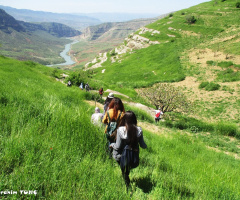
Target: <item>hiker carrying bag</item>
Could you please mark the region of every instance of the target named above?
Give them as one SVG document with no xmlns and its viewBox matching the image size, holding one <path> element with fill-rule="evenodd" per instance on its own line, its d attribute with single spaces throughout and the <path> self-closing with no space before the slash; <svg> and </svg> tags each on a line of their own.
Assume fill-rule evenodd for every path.
<svg viewBox="0 0 240 200">
<path fill-rule="evenodd" d="M 116 121 L 112 121 L 109 115 L 109 111 L 107 111 L 108 116 L 109 120 L 109 122 L 107 128 L 107 138 L 109 138 L 113 136 L 113 134 L 117 128 L 117 124 L 119 119 L 121 116 L 122 112 L 121 111 Z"/>
<path fill-rule="evenodd" d="M 120 160 L 120 166 L 122 171 L 124 171 L 126 169 L 131 170 L 129 169 L 136 168 L 139 164 L 139 150 L 138 148 L 136 149 L 131 148 L 129 145 L 126 145 L 123 150 Z"/>
</svg>

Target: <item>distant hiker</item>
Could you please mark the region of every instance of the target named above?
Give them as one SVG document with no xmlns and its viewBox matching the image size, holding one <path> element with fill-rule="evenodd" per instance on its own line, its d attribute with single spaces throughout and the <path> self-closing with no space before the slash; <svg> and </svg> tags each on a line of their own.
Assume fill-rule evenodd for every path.
<svg viewBox="0 0 240 200">
<path fill-rule="evenodd" d="M 113 93 L 109 93 L 109 94 L 106 99 L 104 103 L 104 110 L 103 114 L 105 115 L 105 113 L 108 109 L 108 107 L 110 103 L 114 97 L 114 94 Z"/>
<path fill-rule="evenodd" d="M 91 118 L 91 122 L 95 125 L 96 125 L 100 126 L 102 123 L 103 115 L 104 114 L 100 113 L 100 109 L 97 107 L 95 108 L 95 112 L 96 113 L 92 114 Z"/>
<path fill-rule="evenodd" d="M 120 124 L 125 112 L 124 106 L 120 98 L 114 97 L 110 103 L 108 108 L 110 109 L 108 110 L 107 110 L 104 117 L 102 121 L 105 125 L 106 124 L 105 132 L 108 142 L 107 144 L 109 156 L 111 156 L 111 150 L 108 145 L 116 140 L 116 131 Z"/>
<path fill-rule="evenodd" d="M 70 79 L 67 84 L 68 87 L 71 87 L 72 85 Z"/>
<path fill-rule="evenodd" d="M 155 110 L 155 121 L 156 123 L 159 122 L 159 121 L 161 118 L 163 114 L 162 110 L 161 109 L 160 107 L 158 110 Z"/>
<path fill-rule="evenodd" d="M 148 147 L 147 146 L 143 138 L 143 133 L 141 127 L 137 126 L 137 119 L 135 114 L 131 111 L 127 111 L 124 115 L 123 120 L 122 118 L 121 126 L 117 129 L 117 133 L 116 142 L 110 144 L 110 148 L 113 148 L 113 152 L 112 154 L 113 158 L 117 161 L 120 166 L 125 183 L 127 187 L 128 188 L 130 184 L 129 174 L 131 169 L 136 168 L 139 164 L 139 146 L 144 149 Z"/>
<path fill-rule="evenodd" d="M 81 82 L 79 87 L 82 91 L 83 89 L 83 83 Z"/>
<path fill-rule="evenodd" d="M 90 89 L 89 84 L 87 82 L 85 85 L 86 92 L 88 92 Z"/>
<path fill-rule="evenodd" d="M 102 99 L 103 92 L 104 94 L 103 88 L 100 88 L 99 90 L 99 94 L 101 97 Z"/>
</svg>

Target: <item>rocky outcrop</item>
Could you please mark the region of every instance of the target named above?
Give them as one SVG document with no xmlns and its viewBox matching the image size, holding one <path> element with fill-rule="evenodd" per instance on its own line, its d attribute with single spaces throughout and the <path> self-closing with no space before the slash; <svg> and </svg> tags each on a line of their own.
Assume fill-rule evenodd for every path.
<svg viewBox="0 0 240 200">
<path fill-rule="evenodd" d="M 160 31 L 155 30 L 146 28 L 147 27 L 144 27 L 139 30 L 139 34 L 130 34 L 125 40 L 123 45 L 121 45 L 110 52 L 111 58 L 111 62 L 116 62 L 118 59 L 118 62 L 121 62 L 120 57 L 121 54 L 124 54 L 128 52 L 132 52 L 134 50 L 145 48 L 149 47 L 151 45 L 160 44 L 160 42 L 156 41 L 152 41 L 147 38 L 144 37 L 139 35 L 140 34 L 145 34 L 146 32 L 150 32 L 153 34 L 160 34 Z M 91 62 L 86 64 L 85 67 L 86 70 L 94 68 L 101 67 L 101 64 L 107 60 L 106 54 L 99 54 L 98 58 L 97 59 L 96 58 Z M 96 59 L 100 60 L 102 61 L 97 63 L 96 64 Z"/>
</svg>

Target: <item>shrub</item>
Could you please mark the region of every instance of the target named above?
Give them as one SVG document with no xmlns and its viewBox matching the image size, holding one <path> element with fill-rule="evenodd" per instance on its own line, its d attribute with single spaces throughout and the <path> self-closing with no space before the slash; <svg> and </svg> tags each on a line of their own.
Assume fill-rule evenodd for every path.
<svg viewBox="0 0 240 200">
<path fill-rule="evenodd" d="M 214 91 L 219 89 L 220 87 L 220 85 L 216 83 L 212 82 L 210 82 L 205 88 L 205 90 L 210 91 Z"/>
<path fill-rule="evenodd" d="M 236 8 L 240 8 L 240 2 L 237 2 L 236 4 Z"/>
<path fill-rule="evenodd" d="M 170 13 L 169 15 L 169 19 L 171 17 L 173 17 L 173 13 Z"/>
<path fill-rule="evenodd" d="M 220 85 L 216 83 L 212 82 L 202 82 L 199 86 L 200 89 L 205 88 L 205 90 L 210 91 L 214 91 L 219 89 L 220 87 Z"/>
<path fill-rule="evenodd" d="M 209 61 L 207 61 L 206 64 L 210 65 L 214 65 L 215 67 L 216 63 L 216 62 L 211 60 Z"/>
<path fill-rule="evenodd" d="M 222 62 L 218 63 L 218 66 L 226 68 L 231 66 L 234 64 L 230 61 L 228 62 Z"/>
<path fill-rule="evenodd" d="M 202 82 L 199 86 L 200 89 L 204 88 L 210 83 L 208 82 Z"/>
<path fill-rule="evenodd" d="M 237 126 L 234 124 L 227 123 L 221 122 L 219 122 L 215 127 L 215 131 L 220 134 L 223 135 L 231 136 L 235 136 L 239 134 L 238 131 Z"/>
<path fill-rule="evenodd" d="M 189 24 L 193 24 L 198 20 L 193 16 L 188 15 L 187 17 L 186 15 L 186 22 Z"/>
</svg>

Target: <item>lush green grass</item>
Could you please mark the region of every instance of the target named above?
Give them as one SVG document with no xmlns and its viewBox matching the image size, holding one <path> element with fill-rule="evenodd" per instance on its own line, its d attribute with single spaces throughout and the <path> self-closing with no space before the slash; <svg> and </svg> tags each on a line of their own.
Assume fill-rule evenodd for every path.
<svg viewBox="0 0 240 200">
<path fill-rule="evenodd" d="M 136 51 L 134 54 L 127 55 L 121 63 L 114 63 L 109 66 L 110 63 L 104 63 L 104 67 L 106 70 L 104 74 L 100 73 L 103 68 L 94 70 L 96 73 L 93 79 L 100 79 L 106 83 L 110 85 L 115 85 L 119 87 L 145 87 L 157 82 L 170 82 L 183 80 L 185 77 L 180 65 L 179 60 L 180 51 L 178 45 L 175 43 L 168 44 L 164 44 L 151 46 L 149 48 Z"/>
<path fill-rule="evenodd" d="M 0 57 L 0 179 L 0 191 L 13 190 L 37 190 L 39 194 L 26 196 L 31 199 L 173 199 L 240 199 L 240 188 L 239 181 L 240 177 L 239 160 L 227 155 L 210 150 L 206 146 L 217 147 L 224 151 L 229 151 L 239 154 L 238 139 L 235 143 L 227 141 L 225 135 L 239 137 L 239 127 L 235 126 L 238 122 L 232 120 L 216 123 L 207 123 L 193 118 L 180 116 L 176 121 L 165 121 L 166 126 L 171 126 L 173 129 L 163 128 L 165 135 L 156 135 L 143 129 L 144 138 L 148 146 L 146 150 L 140 150 L 140 163 L 139 167 L 131 171 L 130 177 L 132 181 L 132 196 L 126 192 L 120 169 L 115 162 L 107 157 L 105 150 L 106 140 L 103 133 L 103 127 L 94 127 L 90 122 L 91 115 L 94 111 L 94 107 L 90 107 L 83 101 L 93 97 L 77 87 L 69 88 L 52 78 L 58 76 L 60 72 L 31 62 L 21 62 L 2 57 Z M 101 86 L 113 88 L 130 96 L 133 100 L 140 99 L 136 94 L 134 87 L 145 87 L 157 82 L 172 82 L 184 79 L 186 71 L 181 64 L 181 57 L 183 51 L 190 49 L 204 42 L 210 42 L 215 34 L 219 36 L 223 34 L 222 29 L 227 28 L 226 23 L 232 22 L 236 27 L 238 23 L 234 6 L 235 2 L 230 0 L 224 2 L 214 1 L 200 5 L 184 11 L 186 15 L 190 14 L 196 16 L 197 20 L 195 25 L 185 25 L 185 30 L 198 32 L 202 35 L 199 39 L 193 36 L 185 38 L 180 34 L 176 34 L 176 38 L 169 43 L 152 46 L 144 50 L 138 50 L 133 54 L 126 55 L 124 60 L 120 63 L 111 64 L 109 60 L 105 64 L 106 71 L 103 75 L 100 68 L 91 73 L 90 83 L 96 88 Z M 174 31 L 168 32 L 167 22 L 171 20 L 173 24 L 169 25 L 177 29 L 178 20 L 184 22 L 186 17 L 179 12 L 173 14 L 172 20 L 168 18 L 148 26 L 172 35 Z M 211 110 L 207 110 L 208 118 L 220 115 L 229 105 L 227 100 L 222 102 L 216 102 Z M 139 120 L 152 122 L 152 118 L 142 111 L 131 106 L 126 106 L 126 110 L 132 110 L 136 113 Z M 234 11 L 233 16 L 228 15 L 227 19 L 220 17 L 219 11 L 230 12 Z M 27 199 L 22 194 L 4 196 L 13 199 Z M 224 21 L 218 19 L 215 27 L 209 15 L 216 15 Z M 231 105 L 239 110 L 240 103 L 237 97 Z M 201 101 L 198 110 L 209 109 L 204 106 L 209 103 Z M 205 132 L 212 132 L 211 136 L 204 137 Z M 189 137 L 182 129 L 192 132 Z M 209 18 L 203 17 L 206 13 Z M 208 36 L 208 31 L 213 34 Z M 164 36 L 158 40 L 164 40 Z"/>
<path fill-rule="evenodd" d="M 109 84 L 107 86 L 115 85 L 119 87 L 125 87 L 136 88 L 149 86 L 157 82 L 173 82 L 183 80 L 189 72 L 182 64 L 180 57 L 187 51 L 194 48 L 198 48 L 202 49 L 203 47 L 224 52 L 228 54 L 239 54 L 239 50 L 233 46 L 239 46 L 237 31 L 239 27 L 239 10 L 236 9 L 234 0 L 224 2 L 216 1 L 207 2 L 187 9 L 176 12 L 170 17 L 168 16 L 164 18 L 146 26 L 148 28 L 160 31 L 160 34 L 152 34 L 148 32 L 142 35 L 152 41 L 158 41 L 162 44 L 151 46 L 145 49 L 135 50 L 133 54 L 128 54 L 120 58 L 120 62 L 111 63 L 110 59 L 104 63 L 102 68 L 94 70 L 95 74 L 94 78 Z M 195 24 L 188 24 L 186 21 L 186 16 L 195 16 L 196 20 Z M 232 39 L 212 43 L 214 38 L 224 38 L 234 36 Z M 106 69 L 103 75 L 100 70 Z M 169 37 L 169 35 L 176 36 L 174 37 Z"/>
<path fill-rule="evenodd" d="M 1 147 L 0 152 L 1 180 L 0 191 L 11 190 L 15 191 L 24 190 L 37 190 L 37 196 L 29 195 L 28 199 L 130 199 L 130 194 L 126 192 L 119 168 L 116 163 L 108 158 L 105 152 L 105 144 L 106 140 L 103 134 L 103 128 L 94 127 L 90 122 L 90 116 L 94 111 L 94 107 L 90 107 L 83 102 L 87 93 L 81 91 L 76 87 L 69 88 L 50 77 L 54 69 L 48 68 L 29 62 L 21 62 L 2 57 L 0 66 L 1 108 L 0 120 L 1 128 Z M 130 175 L 132 182 L 132 199 L 176 199 L 180 198 L 187 199 L 214 199 L 218 198 L 227 199 L 236 199 L 240 198 L 239 189 L 239 161 L 225 155 L 210 151 L 196 139 L 192 140 L 185 136 L 169 130 L 169 137 L 158 136 L 144 130 L 144 138 L 149 148 L 141 151 L 141 156 L 140 166 L 132 171 Z M 137 114 L 139 119 L 147 120 L 145 114 L 130 107 L 125 108 L 134 110 Z M 15 199 L 23 199 L 27 197 L 19 194 L 4 197 Z"/>
</svg>

